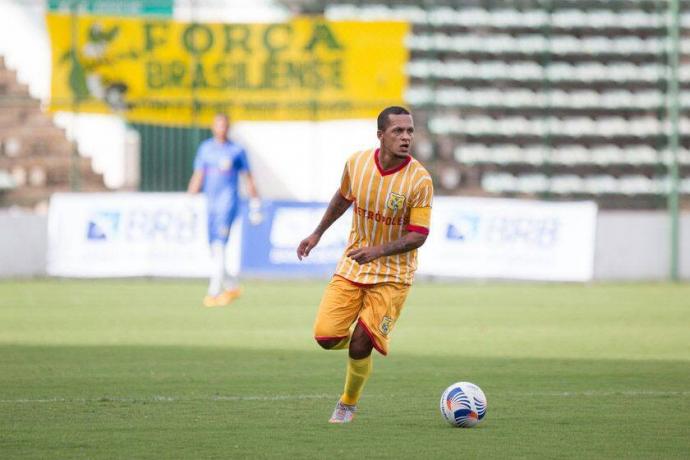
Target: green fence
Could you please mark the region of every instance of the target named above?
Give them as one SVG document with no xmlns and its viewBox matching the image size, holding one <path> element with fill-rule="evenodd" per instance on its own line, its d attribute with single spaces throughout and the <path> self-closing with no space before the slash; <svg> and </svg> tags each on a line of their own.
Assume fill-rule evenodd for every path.
<svg viewBox="0 0 690 460">
<path fill-rule="evenodd" d="M 211 136 L 210 130 L 192 127 L 173 127 L 144 124 L 131 124 L 130 126 L 138 132 L 140 140 L 140 191 L 181 191 L 185 190 L 193 169 L 193 161 L 200 141 Z"/>
</svg>

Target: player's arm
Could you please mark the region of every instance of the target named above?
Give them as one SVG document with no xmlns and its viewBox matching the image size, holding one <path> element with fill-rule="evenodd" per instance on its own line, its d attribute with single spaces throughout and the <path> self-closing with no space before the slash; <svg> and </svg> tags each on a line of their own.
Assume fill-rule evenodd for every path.
<svg viewBox="0 0 690 460">
<path fill-rule="evenodd" d="M 380 257 L 389 256 L 404 253 L 418 248 L 422 246 L 426 240 L 428 234 L 412 231 L 398 239 L 382 245 L 359 248 L 348 252 L 347 256 L 353 259 L 359 264 L 364 264 L 372 261 Z"/>
<path fill-rule="evenodd" d="M 187 189 L 187 193 L 198 193 L 201 189 L 204 179 L 204 173 L 203 169 L 199 169 L 194 171 L 190 179 Z"/>
<path fill-rule="evenodd" d="M 260 198 L 259 197 L 256 185 L 252 174 L 248 170 L 245 174 L 247 188 L 247 192 L 250 198 L 258 200 Z"/>
<path fill-rule="evenodd" d="M 204 148 L 204 144 L 202 143 L 197 150 L 194 160 L 193 165 L 193 173 L 188 183 L 187 192 L 193 194 L 199 193 L 202 189 L 205 177 Z"/>
<path fill-rule="evenodd" d="M 249 197 L 248 221 L 253 225 L 259 225 L 263 220 L 263 214 L 261 210 L 262 207 L 261 202 L 254 179 L 249 164 L 249 162 L 246 151 L 243 149 L 235 159 L 234 167 L 239 171 L 243 173 L 243 176 L 246 186 L 247 193 Z"/>
<path fill-rule="evenodd" d="M 320 222 L 314 232 L 305 239 L 301 241 L 297 249 L 297 255 L 300 261 L 304 257 L 308 256 L 310 251 L 317 245 L 322 235 L 337 219 L 341 217 L 350 206 L 352 202 L 344 197 L 339 189 L 332 198 Z"/>
<path fill-rule="evenodd" d="M 263 215 L 261 211 L 261 203 L 253 177 L 248 168 L 245 172 L 247 191 L 250 198 L 249 203 L 248 219 L 252 225 L 259 225 L 263 220 Z"/>
</svg>

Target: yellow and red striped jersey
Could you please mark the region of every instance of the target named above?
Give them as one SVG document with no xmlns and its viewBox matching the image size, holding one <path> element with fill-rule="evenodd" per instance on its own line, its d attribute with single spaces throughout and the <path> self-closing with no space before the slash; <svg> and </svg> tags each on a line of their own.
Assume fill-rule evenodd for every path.
<svg viewBox="0 0 690 460">
<path fill-rule="evenodd" d="M 379 258 L 369 263 L 361 265 L 345 255 L 351 250 L 363 247 L 384 244 L 398 239 L 412 231 L 428 234 L 429 229 L 433 191 L 432 179 L 424 167 L 415 159 L 410 157 L 402 164 L 392 169 L 383 170 L 378 159 L 379 149 L 357 152 L 348 159 L 341 180 L 340 193 L 347 199 L 354 202 L 354 210 L 352 224 L 347 248 L 336 268 L 336 274 L 356 283 L 369 284 L 387 282 L 412 283 L 417 265 L 417 250 Z"/>
</svg>

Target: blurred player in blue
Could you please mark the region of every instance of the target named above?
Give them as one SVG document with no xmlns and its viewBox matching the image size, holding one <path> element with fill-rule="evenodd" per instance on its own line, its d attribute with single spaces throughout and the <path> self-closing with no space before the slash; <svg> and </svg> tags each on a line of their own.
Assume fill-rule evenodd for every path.
<svg viewBox="0 0 690 460">
<path fill-rule="evenodd" d="M 194 162 L 194 171 L 189 181 L 188 192 L 193 193 L 203 192 L 207 199 L 208 221 L 208 237 L 211 251 L 212 269 L 207 295 L 203 299 L 204 306 L 209 307 L 224 306 L 236 299 L 241 292 L 235 277 L 228 274 L 225 264 L 225 251 L 231 226 L 239 210 L 239 174 L 244 173 L 250 198 L 249 207 L 249 221 L 256 226 L 262 219 L 260 209 L 261 205 L 253 178 L 251 174 L 246 152 L 242 146 L 228 139 L 229 119 L 225 114 L 216 114 L 212 124 L 213 137 L 202 142 L 198 148 Z"/>
</svg>

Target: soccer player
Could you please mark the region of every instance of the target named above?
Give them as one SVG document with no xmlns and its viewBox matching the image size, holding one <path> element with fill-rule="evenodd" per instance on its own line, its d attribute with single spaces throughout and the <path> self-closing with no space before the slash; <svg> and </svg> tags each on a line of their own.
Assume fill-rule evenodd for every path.
<svg viewBox="0 0 690 460">
<path fill-rule="evenodd" d="M 239 296 L 241 292 L 235 277 L 228 275 L 225 264 L 225 251 L 229 236 L 230 229 L 239 207 L 238 180 L 240 172 L 245 175 L 250 201 L 249 219 L 252 224 L 257 224 L 261 221 L 260 202 L 254 181 L 251 174 L 245 148 L 228 139 L 229 120 L 225 114 L 218 114 L 213 118 L 212 129 L 213 137 L 202 142 L 197 151 L 194 163 L 194 170 L 188 185 L 188 193 L 204 192 L 207 200 L 208 222 L 208 238 L 210 246 L 212 262 L 212 271 L 207 293 L 203 300 L 204 307 L 226 306 Z"/>
<path fill-rule="evenodd" d="M 385 109 L 379 114 L 377 122 L 377 136 L 380 142 L 379 148 L 354 153 L 346 162 L 339 189 L 332 198 L 319 224 L 312 234 L 302 240 L 297 249 L 297 258 L 307 257 L 327 229 L 354 203 L 353 219 L 347 248 L 321 300 L 314 326 L 315 340 L 325 349 L 349 349 L 349 354 L 344 389 L 329 421 L 333 423 L 349 423 L 354 416 L 358 400 L 372 369 L 372 348 L 385 356 L 388 352 L 389 337 L 401 312 L 417 266 L 417 249 L 425 242 L 429 229 L 433 189 L 431 177 L 422 165 L 410 156 L 414 133 L 413 119 L 409 111 L 401 107 L 393 106 Z"/>
</svg>

